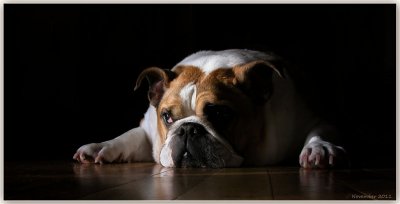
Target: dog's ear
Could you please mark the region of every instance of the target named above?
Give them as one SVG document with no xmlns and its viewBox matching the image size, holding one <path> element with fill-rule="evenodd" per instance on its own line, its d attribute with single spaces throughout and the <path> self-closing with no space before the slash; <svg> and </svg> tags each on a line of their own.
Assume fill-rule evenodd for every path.
<svg viewBox="0 0 400 204">
<path fill-rule="evenodd" d="M 137 80 L 136 85 L 134 90 L 137 90 L 141 85 L 144 78 L 146 78 L 148 82 L 149 86 L 148 97 L 151 105 L 155 107 L 157 107 L 163 95 L 165 90 L 169 87 L 169 83 L 176 77 L 176 74 L 170 70 L 162 69 L 155 67 L 151 67 L 146 69 L 139 75 L 139 76 Z"/>
<path fill-rule="evenodd" d="M 284 78 L 282 69 L 281 71 L 275 66 L 269 62 L 259 60 L 261 61 L 252 61 L 252 62 L 236 66 L 233 69 L 235 76 L 235 80 L 238 87 L 243 90 L 243 92 L 251 98 L 255 103 L 260 105 L 265 103 L 269 98 L 273 91 L 272 77 L 277 77 Z"/>
</svg>

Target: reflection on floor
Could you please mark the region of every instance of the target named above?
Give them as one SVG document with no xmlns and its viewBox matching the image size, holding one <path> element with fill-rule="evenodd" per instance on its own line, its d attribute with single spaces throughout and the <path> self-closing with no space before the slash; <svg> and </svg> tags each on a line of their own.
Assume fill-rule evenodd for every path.
<svg viewBox="0 0 400 204">
<path fill-rule="evenodd" d="M 127 164 L 87 165 L 70 162 L 5 162 L 4 176 L 5 180 L 4 187 L 4 200 L 87 200 L 109 200 L 113 199 L 122 200 L 227 200 L 301 200 L 305 199 L 320 200 L 332 200 L 336 199 L 343 200 L 396 200 L 396 169 L 308 170 L 297 167 L 234 168 L 216 169 L 175 169 L 167 168 L 151 163 L 139 163 Z"/>
</svg>

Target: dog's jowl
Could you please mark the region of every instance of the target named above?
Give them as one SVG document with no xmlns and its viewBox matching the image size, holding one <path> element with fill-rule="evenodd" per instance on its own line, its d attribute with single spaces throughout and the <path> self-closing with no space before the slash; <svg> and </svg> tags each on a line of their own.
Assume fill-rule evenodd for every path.
<svg viewBox="0 0 400 204">
<path fill-rule="evenodd" d="M 344 149 L 331 143 L 328 139 L 334 137 L 330 133 L 331 127 L 306 108 L 302 99 L 295 90 L 295 85 L 286 67 L 282 66 L 281 59 L 273 55 L 256 51 L 235 49 L 220 51 L 200 51 L 185 58 L 170 70 L 153 67 L 144 70 L 137 79 L 136 89 L 148 82 L 150 86 L 148 93 L 149 106 L 139 127 L 133 129 L 109 141 L 87 144 L 79 148 L 73 158 L 83 163 L 135 162 L 154 161 L 166 167 L 208 167 L 212 168 L 273 165 L 297 155 L 301 166 L 307 168 L 322 168 L 335 165 L 338 153 L 343 153 Z"/>
</svg>

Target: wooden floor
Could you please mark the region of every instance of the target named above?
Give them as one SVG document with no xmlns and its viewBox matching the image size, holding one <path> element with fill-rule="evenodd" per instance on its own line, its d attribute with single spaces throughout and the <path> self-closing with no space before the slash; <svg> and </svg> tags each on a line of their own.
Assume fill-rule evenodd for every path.
<svg viewBox="0 0 400 204">
<path fill-rule="evenodd" d="M 5 162 L 4 200 L 11 200 L 108 200 L 112 199 L 125 200 L 221 200 L 294 200 L 302 199 L 322 200 L 326 199 L 353 200 L 385 199 L 394 200 L 396 196 L 396 174 L 394 169 L 367 169 L 345 170 L 307 170 L 296 167 L 240 168 L 218 169 L 175 169 L 167 168 L 151 163 L 92 165 L 85 165 L 72 162 Z"/>
</svg>

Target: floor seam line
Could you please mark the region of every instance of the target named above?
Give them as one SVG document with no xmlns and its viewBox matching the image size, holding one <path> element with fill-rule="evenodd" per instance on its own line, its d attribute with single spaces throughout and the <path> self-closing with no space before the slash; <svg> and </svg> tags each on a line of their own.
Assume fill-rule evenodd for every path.
<svg viewBox="0 0 400 204">
<path fill-rule="evenodd" d="M 267 170 L 267 173 L 269 181 L 270 190 L 272 198 L 272 200 L 275 200 L 274 189 L 273 188 L 271 175 L 269 170 Z"/>
<path fill-rule="evenodd" d="M 179 195 L 175 198 L 171 199 L 172 200 L 176 200 L 180 197 L 188 192 L 195 187 L 204 182 L 208 179 L 213 176 L 219 172 L 220 172 L 223 170 L 221 169 L 212 174 L 208 176 L 196 184 L 194 185 L 190 188 L 186 190 L 186 191 Z"/>
</svg>

